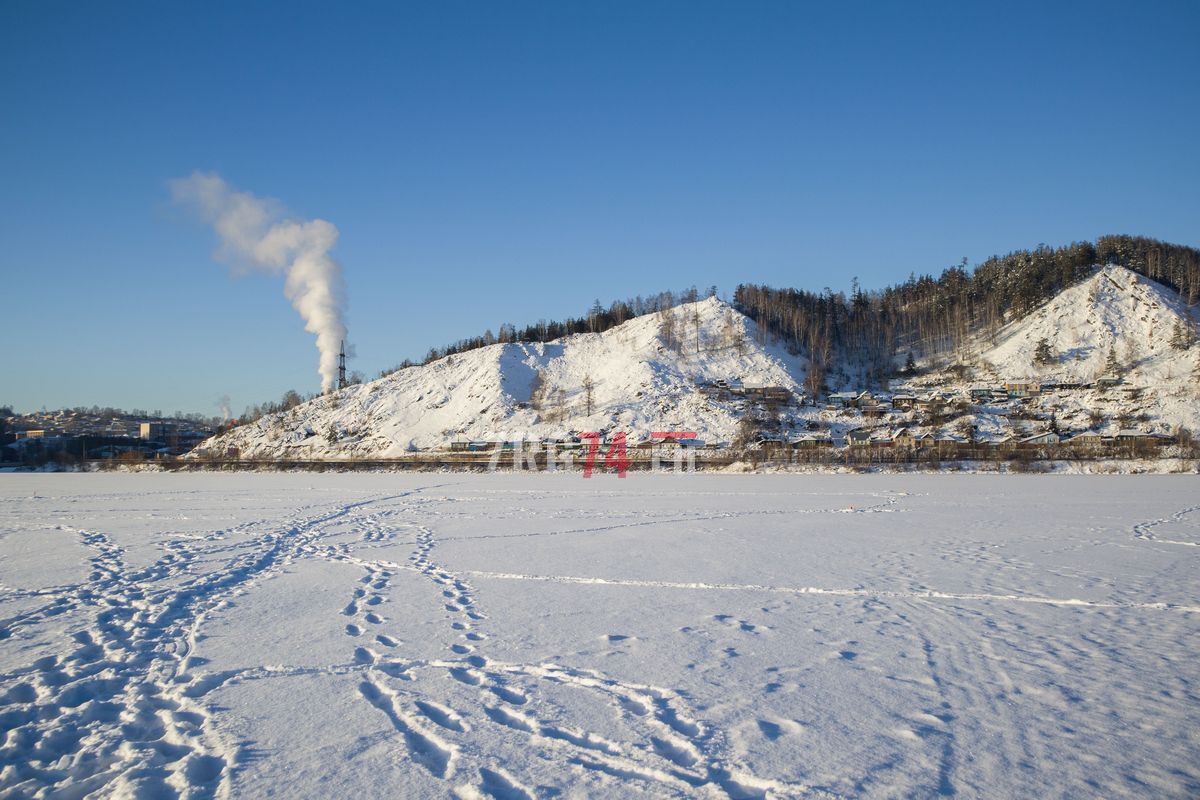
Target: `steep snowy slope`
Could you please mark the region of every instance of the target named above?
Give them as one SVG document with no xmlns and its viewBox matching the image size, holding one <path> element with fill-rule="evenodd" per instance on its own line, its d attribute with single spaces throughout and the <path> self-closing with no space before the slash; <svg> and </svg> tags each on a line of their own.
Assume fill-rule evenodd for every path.
<svg viewBox="0 0 1200 800">
<path fill-rule="evenodd" d="M 1099 269 L 1090 279 L 1065 290 L 1029 316 L 1000 331 L 996 345 L 984 353 L 983 362 L 992 366 L 998 374 L 1013 380 L 1027 376 L 1075 382 L 1090 382 L 1104 374 L 1109 351 L 1114 351 L 1128 379 L 1159 383 L 1185 377 L 1193 365 L 1190 357 L 1171 347 L 1171 335 L 1176 324 L 1194 325 L 1190 313 L 1176 293 L 1125 268 L 1112 266 Z M 1034 364 L 1037 343 L 1046 338 L 1055 358 L 1049 365 Z"/>
<path fill-rule="evenodd" d="M 406 369 L 376 381 L 323 396 L 284 413 L 237 428 L 207 445 L 212 449 L 237 448 L 242 457 L 394 456 L 416 449 L 448 447 L 452 439 L 558 435 L 566 431 L 613 429 L 641 438 L 653 430 L 694 429 L 706 442 L 732 439 L 740 416 L 730 404 L 712 402 L 696 389 L 697 380 L 740 379 L 748 384 L 779 385 L 797 391 L 804 373 L 803 362 L 778 348 L 756 344 L 754 323 L 715 298 L 674 308 L 675 328 L 683 343 L 679 350 L 664 344 L 660 315 L 640 317 L 603 333 L 577 335 L 547 344 L 499 344 L 444 358 L 428 365 Z M 587 414 L 585 380 L 592 381 L 592 414 Z M 541 402 L 530 396 L 539 381 Z"/>
<path fill-rule="evenodd" d="M 1188 308 L 1172 290 L 1121 267 L 1100 267 L 1089 279 L 1067 289 L 1029 315 L 1001 329 L 995 337 L 977 344 L 978 357 L 973 377 L 964 380 L 946 372 L 927 375 L 922 382 L 965 391 L 972 384 L 994 385 L 1009 382 L 1091 384 L 1108 373 L 1109 353 L 1114 353 L 1121 385 L 1110 389 L 1065 389 L 1042 395 L 1026 408 L 1047 420 L 1052 415 L 1064 430 L 1097 430 L 1110 434 L 1123 427 L 1172 434 L 1180 427 L 1200 431 L 1200 404 L 1197 374 L 1200 345 L 1181 350 L 1172 346 L 1172 336 L 1179 325 L 1196 333 L 1196 324 Z M 983 436 L 1024 435 L 1045 427 L 1038 424 L 1014 425 L 1005 412 L 972 417 Z M 1038 343 L 1045 338 L 1053 358 L 1043 365 L 1034 361 Z"/>
</svg>

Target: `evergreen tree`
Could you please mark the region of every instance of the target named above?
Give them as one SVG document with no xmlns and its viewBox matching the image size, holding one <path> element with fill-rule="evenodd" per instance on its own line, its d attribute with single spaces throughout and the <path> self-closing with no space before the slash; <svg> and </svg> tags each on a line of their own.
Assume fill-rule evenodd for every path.
<svg viewBox="0 0 1200 800">
<path fill-rule="evenodd" d="M 594 333 L 599 331 L 600 327 L 600 321 L 604 311 L 598 298 L 594 302 L 588 313 L 588 319 L 589 331 Z"/>
<path fill-rule="evenodd" d="M 905 375 L 913 375 L 916 371 L 916 365 L 913 353 L 914 352 L 908 351 L 903 371 Z"/>
<path fill-rule="evenodd" d="M 1035 349 L 1034 360 L 1035 364 L 1044 366 L 1054 363 L 1056 359 L 1049 342 L 1047 338 L 1043 337 L 1038 342 Z"/>
<path fill-rule="evenodd" d="M 1170 342 L 1172 348 L 1178 350 L 1185 350 L 1192 346 L 1195 342 L 1195 334 L 1193 329 L 1180 320 L 1175 323 Z"/>
<path fill-rule="evenodd" d="M 1115 347 L 1111 347 L 1109 351 L 1104 364 L 1104 371 L 1106 375 L 1116 376 L 1120 371 L 1120 364 L 1118 360 Z"/>
</svg>

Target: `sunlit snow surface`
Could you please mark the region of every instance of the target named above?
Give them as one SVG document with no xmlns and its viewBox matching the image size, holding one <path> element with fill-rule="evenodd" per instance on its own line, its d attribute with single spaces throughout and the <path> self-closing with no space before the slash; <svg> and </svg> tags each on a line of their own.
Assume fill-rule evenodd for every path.
<svg viewBox="0 0 1200 800">
<path fill-rule="evenodd" d="M 1200 791 L 1200 490 L 1196 477 L 832 476 L 653 476 L 277 475 L 8 475 L 0 484 L 0 795 L 195 797 L 861 797 L 1195 797 Z"/>
</svg>

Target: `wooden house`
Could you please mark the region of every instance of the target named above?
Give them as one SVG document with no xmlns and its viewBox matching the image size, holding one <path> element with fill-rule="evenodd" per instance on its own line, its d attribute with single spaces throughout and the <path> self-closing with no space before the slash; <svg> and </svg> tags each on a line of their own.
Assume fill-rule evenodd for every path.
<svg viewBox="0 0 1200 800">
<path fill-rule="evenodd" d="M 855 429 L 847 432 L 846 437 L 847 444 L 852 447 L 870 446 L 872 443 L 872 435 L 871 431 L 863 429 Z"/>
<path fill-rule="evenodd" d="M 1007 397 L 1012 398 L 1022 398 L 1036 396 L 1040 393 L 1040 384 L 1036 382 L 1021 381 L 1017 382 L 1005 382 L 1004 389 Z"/>
<path fill-rule="evenodd" d="M 824 449 L 832 447 L 832 439 L 828 434 L 822 433 L 804 433 L 790 443 L 794 450 L 806 450 Z"/>
<path fill-rule="evenodd" d="M 744 393 L 747 398 L 760 402 L 786 404 L 791 402 L 793 398 L 792 392 L 787 387 L 768 385 L 745 384 Z"/>
<path fill-rule="evenodd" d="M 998 439 L 988 441 L 986 444 L 990 448 L 1004 452 L 1010 451 L 1016 448 L 1018 441 L 1016 437 L 1010 434 Z"/>
<path fill-rule="evenodd" d="M 1095 431 L 1088 430 L 1075 434 L 1062 442 L 1071 448 L 1092 449 L 1102 446 L 1104 438 L 1101 434 Z"/>
<path fill-rule="evenodd" d="M 829 395 L 829 404 L 836 408 L 852 408 L 858 405 L 857 401 L 858 395 L 852 392 L 840 392 Z"/>
<path fill-rule="evenodd" d="M 1034 449 L 1049 445 L 1054 445 L 1059 443 L 1061 438 L 1058 434 L 1050 431 L 1040 433 L 1025 437 L 1018 441 L 1017 446 L 1022 449 Z"/>
</svg>

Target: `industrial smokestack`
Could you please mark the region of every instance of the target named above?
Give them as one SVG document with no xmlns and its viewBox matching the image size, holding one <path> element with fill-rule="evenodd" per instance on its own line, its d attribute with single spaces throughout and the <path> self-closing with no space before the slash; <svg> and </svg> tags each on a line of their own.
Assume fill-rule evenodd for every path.
<svg viewBox="0 0 1200 800">
<path fill-rule="evenodd" d="M 196 210 L 204 221 L 212 225 L 221 240 L 218 257 L 235 265 L 285 276 L 285 295 L 304 320 L 306 330 L 316 335 L 322 391 L 328 391 L 336 385 L 338 375 L 339 345 L 347 335 L 344 320 L 345 292 L 341 266 L 328 255 L 338 239 L 338 230 L 331 222 L 320 220 L 291 220 L 277 202 L 232 189 L 219 175 L 195 171 L 191 176 L 170 181 L 171 190 L 175 200 Z"/>
</svg>

